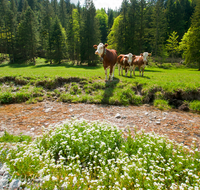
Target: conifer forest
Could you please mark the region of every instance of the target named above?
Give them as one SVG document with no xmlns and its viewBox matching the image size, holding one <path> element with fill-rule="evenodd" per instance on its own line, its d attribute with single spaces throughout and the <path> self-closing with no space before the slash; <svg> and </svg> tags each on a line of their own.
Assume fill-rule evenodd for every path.
<svg viewBox="0 0 200 190">
<path fill-rule="evenodd" d="M 116 49 L 119 54 L 124 54 L 131 53 L 137 55 L 145 51 L 150 52 L 156 57 L 160 57 L 183 58 L 186 63 L 195 63 L 200 70 L 200 0 L 123 0 L 121 6 L 118 10 L 106 9 L 96 9 L 92 0 L 85 0 L 84 6 L 80 6 L 80 1 L 76 4 L 71 3 L 69 0 L 0 0 L 0 60 L 6 55 L 9 56 L 10 63 L 29 60 L 35 62 L 36 57 L 43 57 L 47 62 L 60 64 L 62 60 L 68 60 L 75 64 L 81 64 L 86 63 L 91 66 L 96 65 L 99 61 L 98 57 L 94 54 L 93 44 L 108 43 L 108 48 Z"/>
</svg>

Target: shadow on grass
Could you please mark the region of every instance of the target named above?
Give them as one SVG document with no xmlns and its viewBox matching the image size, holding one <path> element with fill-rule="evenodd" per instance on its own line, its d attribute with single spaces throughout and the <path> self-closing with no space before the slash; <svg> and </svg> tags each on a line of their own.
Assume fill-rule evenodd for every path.
<svg viewBox="0 0 200 190">
<path fill-rule="evenodd" d="M 103 97 L 101 101 L 101 104 L 109 104 L 109 100 L 111 96 L 112 97 L 113 96 L 113 92 L 116 86 L 119 82 L 120 81 L 119 79 L 114 77 L 113 80 L 114 81 L 107 81 L 106 83 L 106 87 L 104 91 Z"/>
<path fill-rule="evenodd" d="M 67 68 L 74 68 L 89 69 L 97 69 L 102 67 L 102 65 L 93 66 L 83 65 L 75 65 L 63 63 L 64 64 L 43 64 L 37 65 L 34 67 L 32 67 L 36 69 L 37 68 L 49 67 L 56 68 L 61 66 Z"/>
</svg>

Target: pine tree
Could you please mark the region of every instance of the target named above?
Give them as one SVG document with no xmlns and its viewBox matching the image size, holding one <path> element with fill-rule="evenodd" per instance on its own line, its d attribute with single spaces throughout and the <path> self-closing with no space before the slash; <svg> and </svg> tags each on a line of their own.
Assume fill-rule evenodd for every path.
<svg viewBox="0 0 200 190">
<path fill-rule="evenodd" d="M 8 25 L 7 21 L 8 7 L 8 1 L 6 0 L 0 0 L 0 50 L 3 55 L 4 58 L 4 53 L 7 54 L 8 52 L 8 44 L 7 29 Z"/>
<path fill-rule="evenodd" d="M 129 47 L 128 52 L 134 53 L 135 54 L 139 54 L 140 52 L 138 47 L 139 37 L 139 27 L 140 29 L 139 23 L 140 19 L 139 14 L 140 11 L 139 10 L 140 8 L 137 0 L 131 0 L 130 3 L 130 8 L 128 10 L 128 25 L 127 32 L 129 37 L 128 44 L 129 44 L 128 47 Z"/>
<path fill-rule="evenodd" d="M 66 4 L 64 0 L 60 0 L 59 7 L 59 18 L 62 25 L 63 28 L 64 26 L 65 30 L 67 28 L 66 23 L 67 17 Z"/>
<path fill-rule="evenodd" d="M 59 16 L 58 15 L 58 13 L 59 11 L 58 12 L 59 7 L 58 9 L 58 4 L 57 0 L 51 0 L 51 4 L 53 8 L 55 15 Z"/>
<path fill-rule="evenodd" d="M 102 8 L 101 10 L 97 10 L 96 13 L 96 18 L 98 19 L 100 28 L 99 28 L 101 32 L 101 41 L 102 43 L 106 43 L 107 42 L 108 28 L 108 18 L 107 14 L 106 14 L 104 9 Z"/>
<path fill-rule="evenodd" d="M 48 61 L 49 59 L 51 62 L 51 49 L 52 51 L 51 44 L 51 40 L 50 42 L 51 34 L 52 30 L 53 22 L 55 16 L 52 5 L 50 3 L 48 0 L 46 0 L 42 3 L 44 3 L 42 11 L 42 17 L 40 33 L 40 37 L 41 53 L 40 51 L 41 56 L 46 57 Z"/>
<path fill-rule="evenodd" d="M 86 63 L 87 61 L 89 66 L 97 64 L 94 62 L 95 58 L 94 50 L 93 45 L 95 44 L 99 44 L 100 42 L 100 33 L 99 29 L 98 22 L 95 16 L 96 16 L 96 10 L 95 8 L 92 0 L 86 0 L 85 2 L 85 6 L 82 13 L 81 35 L 81 61 L 82 63 L 86 61 Z"/>
<path fill-rule="evenodd" d="M 18 32 L 17 45 L 20 49 L 19 50 L 20 53 L 19 54 L 20 58 L 27 60 L 31 60 L 34 64 L 35 63 L 36 49 L 37 51 L 38 41 L 38 32 L 37 21 L 34 13 L 30 7 L 29 6 L 25 12 L 24 17 L 19 26 Z"/>
<path fill-rule="evenodd" d="M 178 37 L 177 32 L 173 31 L 169 37 L 167 41 L 166 48 L 168 51 L 171 57 L 173 58 L 178 55 L 179 51 L 179 46 L 178 39 L 179 35 Z"/>
<path fill-rule="evenodd" d="M 164 7 L 163 0 L 158 0 L 155 5 L 154 8 L 152 16 L 152 20 L 151 27 L 150 31 L 152 36 L 150 41 L 153 51 L 156 56 L 161 54 L 163 50 L 163 46 L 166 35 L 166 22 L 164 12 Z"/>
<path fill-rule="evenodd" d="M 53 59 L 55 63 L 59 63 L 60 64 L 62 59 L 67 58 L 67 48 L 66 39 L 66 35 L 65 31 L 60 22 L 57 16 L 56 17 L 55 22 L 53 26 L 53 30 L 51 34 L 51 38 L 50 40 L 52 51 L 52 59 Z"/>
<path fill-rule="evenodd" d="M 73 59 L 74 61 L 77 60 L 77 64 L 79 63 L 80 55 L 80 15 L 78 11 L 78 9 L 73 9 L 72 15 L 73 23 L 73 33 L 74 37 L 73 35 L 74 42 L 73 45 L 74 43 L 73 56 L 74 54 Z"/>
<path fill-rule="evenodd" d="M 108 16 L 108 30 L 109 32 L 112 27 L 114 20 L 114 14 L 112 9 L 108 9 L 108 14 L 107 12 Z"/>
</svg>

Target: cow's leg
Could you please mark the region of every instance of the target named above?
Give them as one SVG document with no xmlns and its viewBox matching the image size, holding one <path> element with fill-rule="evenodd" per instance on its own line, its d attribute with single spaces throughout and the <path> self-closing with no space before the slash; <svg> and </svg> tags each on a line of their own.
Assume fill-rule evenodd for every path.
<svg viewBox="0 0 200 190">
<path fill-rule="evenodd" d="M 143 76 L 144 70 L 144 66 L 142 69 L 142 78 Z"/>
<path fill-rule="evenodd" d="M 121 65 L 121 74 L 123 77 L 123 67 Z"/>
<path fill-rule="evenodd" d="M 132 75 L 132 66 L 130 66 L 130 78 Z"/>
<path fill-rule="evenodd" d="M 114 72 L 115 66 L 111 67 L 110 65 L 110 75 L 109 76 L 111 82 L 113 79 Z M 112 74 L 113 74 L 113 75 L 112 76 Z"/>
<path fill-rule="evenodd" d="M 133 69 L 133 74 L 135 77 L 135 70 L 136 66 L 134 64 Z"/>
<path fill-rule="evenodd" d="M 114 77 L 115 67 L 117 65 L 114 65 L 112 71 L 113 72 L 109 74 L 111 74 L 111 79 L 112 81 Z"/>
<path fill-rule="evenodd" d="M 128 68 L 125 68 L 125 76 L 127 76 L 128 70 Z"/>
<path fill-rule="evenodd" d="M 120 75 L 121 65 L 119 64 L 118 63 L 118 67 L 119 77 Z"/>
<path fill-rule="evenodd" d="M 139 67 L 139 74 L 141 77 L 141 67 Z"/>
<path fill-rule="evenodd" d="M 107 81 L 107 68 L 104 68 L 105 72 L 105 81 Z"/>
</svg>

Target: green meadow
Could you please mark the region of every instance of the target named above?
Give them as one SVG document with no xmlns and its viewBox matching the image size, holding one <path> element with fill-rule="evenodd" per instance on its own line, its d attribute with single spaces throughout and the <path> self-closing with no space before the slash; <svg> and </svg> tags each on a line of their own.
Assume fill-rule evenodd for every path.
<svg viewBox="0 0 200 190">
<path fill-rule="evenodd" d="M 139 76 L 139 72 L 136 68 L 136 75 L 131 77 L 129 72 L 126 78 L 124 70 L 124 76 L 119 76 L 117 66 L 115 69 L 114 81 L 105 82 L 105 74 L 101 63 L 95 67 L 88 67 L 87 65 L 75 66 L 69 63 L 63 63 L 59 65 L 52 65 L 45 63 L 43 59 L 37 59 L 36 65 L 18 64 L 9 64 L 5 63 L 0 65 L 0 101 L 2 104 L 7 103 L 21 103 L 19 102 L 33 103 L 40 101 L 55 99 L 58 101 L 69 102 L 76 102 L 120 105 L 132 105 L 151 104 L 161 109 L 177 108 L 184 104 L 192 111 L 200 111 L 200 73 L 197 69 L 193 68 L 180 67 L 178 68 L 170 64 L 163 64 L 162 68 L 151 64 L 145 68 L 144 77 Z"/>
</svg>

